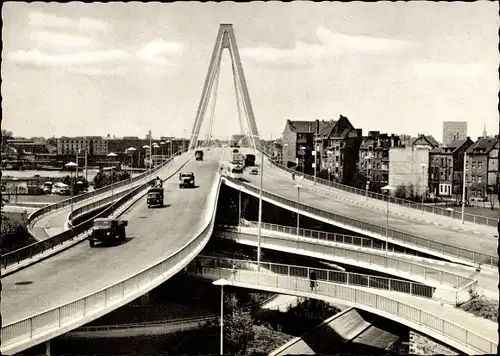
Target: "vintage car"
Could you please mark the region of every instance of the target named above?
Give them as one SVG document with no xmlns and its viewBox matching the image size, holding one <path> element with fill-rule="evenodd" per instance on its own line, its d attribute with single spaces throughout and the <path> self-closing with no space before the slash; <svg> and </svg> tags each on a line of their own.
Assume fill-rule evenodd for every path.
<svg viewBox="0 0 500 356">
<path fill-rule="evenodd" d="M 195 187 L 195 178 L 194 173 L 188 172 L 181 172 L 179 175 L 179 186 L 181 189 L 184 188 L 188 187 L 193 188 Z"/>
<path fill-rule="evenodd" d="M 147 196 L 147 205 L 149 209 L 152 206 L 163 206 L 164 202 L 164 190 L 162 187 L 156 186 L 155 187 L 151 187 L 148 189 Z"/>
<path fill-rule="evenodd" d="M 94 247 L 96 242 L 104 244 L 117 244 L 124 241 L 126 237 L 125 228 L 128 224 L 128 222 L 124 220 L 120 220 L 107 218 L 98 218 L 94 220 L 91 234 L 89 240 L 90 247 Z"/>
</svg>

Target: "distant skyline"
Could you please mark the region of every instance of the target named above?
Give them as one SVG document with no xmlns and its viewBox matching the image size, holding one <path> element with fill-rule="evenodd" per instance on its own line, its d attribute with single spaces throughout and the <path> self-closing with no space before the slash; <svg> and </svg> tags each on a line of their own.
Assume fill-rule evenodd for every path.
<svg viewBox="0 0 500 356">
<path fill-rule="evenodd" d="M 438 140 L 442 139 L 443 121 L 467 121 L 469 135 L 473 140 L 482 135 L 484 126 L 490 136 L 498 133 L 498 26 L 498 3 L 469 2 L 322 3 L 296 2 L 211 3 L 183 2 L 167 4 L 155 3 L 3 3 L 2 128 L 12 131 L 18 136 L 54 136 L 107 135 L 144 137 L 150 128 L 155 136 L 186 136 L 191 131 L 220 22 L 233 24 L 258 128 L 263 139 L 279 138 L 287 120 L 336 120 L 341 113 L 365 134 L 369 131 L 416 135 L 420 133 L 431 134 Z M 222 64 L 214 123 L 214 136 L 228 136 L 239 131 L 230 60 L 226 51 Z"/>
</svg>

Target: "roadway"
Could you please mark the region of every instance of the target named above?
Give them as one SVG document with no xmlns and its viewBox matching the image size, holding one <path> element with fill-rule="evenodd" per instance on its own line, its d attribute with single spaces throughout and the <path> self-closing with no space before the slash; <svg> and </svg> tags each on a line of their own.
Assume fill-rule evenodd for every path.
<svg viewBox="0 0 500 356">
<path fill-rule="evenodd" d="M 421 220 L 414 220 L 401 216 L 390 214 L 389 219 L 389 229 L 414 235 L 442 243 L 469 250 L 472 246 L 474 251 L 488 255 L 496 254 L 498 241 L 495 237 L 484 234 L 473 234 L 463 231 L 456 231 L 450 226 L 436 226 Z M 335 199 L 328 196 L 302 189 L 300 189 L 300 203 L 329 212 L 345 216 L 356 220 L 373 224 L 382 227 L 386 227 L 386 214 L 374 209 L 369 205 L 360 205 Z M 293 180 L 289 174 L 285 174 L 278 169 L 265 164 L 264 168 L 263 189 L 271 193 L 282 196 L 292 201 L 297 201 L 297 191 L 296 184 L 302 184 L 301 181 Z M 260 188 L 260 175 L 251 175 L 247 172 L 243 175 L 250 185 Z"/>
<path fill-rule="evenodd" d="M 218 179 L 218 171 L 222 150 L 205 151 L 205 161 L 190 160 L 182 170 L 195 172 L 197 188 L 191 189 L 179 189 L 177 174 L 164 183 L 165 193 L 165 207 L 148 209 L 144 198 L 135 203 L 131 207 L 121 218 L 128 220 L 127 239 L 123 244 L 113 247 L 100 247 L 90 248 L 86 242 L 77 245 L 61 253 L 28 268 L 2 278 L 2 320 L 4 325 L 38 314 L 100 290 L 129 277 L 159 262 L 191 240 L 200 231 L 203 214 L 212 213 L 213 207 L 207 206 L 209 193 L 213 186 L 214 180 Z M 176 167 L 170 166 L 161 172 L 163 177 L 174 172 Z M 28 284 L 15 284 L 20 282 L 33 282 Z"/>
<path fill-rule="evenodd" d="M 35 221 L 35 222 L 32 226 L 32 230 L 38 240 L 44 240 L 61 233 L 66 230 L 65 225 L 68 215 L 71 211 L 71 206 L 66 207 L 46 215 Z M 127 185 L 102 194 L 93 197 L 74 204 L 73 203 L 73 210 L 93 203 L 117 193 L 124 191 L 130 188 L 130 185 Z M 170 166 L 174 166 L 178 167 L 184 163 L 187 159 L 186 154 L 174 157 L 173 161 L 166 166 L 162 171 L 156 173 L 156 175 L 165 176 L 163 172 L 167 172 Z M 134 186 L 140 184 L 136 182 Z M 142 184 L 143 180 L 139 183 Z"/>
</svg>

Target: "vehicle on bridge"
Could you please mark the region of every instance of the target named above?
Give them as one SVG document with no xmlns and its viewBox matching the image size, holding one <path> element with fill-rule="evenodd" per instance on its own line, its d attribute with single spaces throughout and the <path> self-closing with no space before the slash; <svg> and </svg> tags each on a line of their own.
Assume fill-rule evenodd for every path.
<svg viewBox="0 0 500 356">
<path fill-rule="evenodd" d="M 204 154 L 202 150 L 197 150 L 195 153 L 196 162 L 197 161 L 202 161 L 203 159 Z"/>
<path fill-rule="evenodd" d="M 256 159 L 255 154 L 246 154 L 245 157 L 244 163 L 245 167 L 251 167 L 255 166 L 255 163 Z"/>
<path fill-rule="evenodd" d="M 257 167 L 252 167 L 250 171 L 250 174 L 253 175 L 258 175 L 259 173 L 259 171 Z"/>
<path fill-rule="evenodd" d="M 223 174 L 224 174 L 231 178 L 240 180 L 239 179 L 243 178 L 243 171 L 244 167 L 241 165 L 230 163 L 224 165 Z"/>
<path fill-rule="evenodd" d="M 163 188 L 158 186 L 154 186 L 149 188 L 147 194 L 147 205 L 149 209 L 152 206 L 163 206 L 164 202 L 164 190 Z"/>
<path fill-rule="evenodd" d="M 190 172 L 181 172 L 179 175 L 179 188 L 185 188 L 189 187 L 190 188 L 194 188 L 195 186 L 195 178 L 194 173 Z"/>
<path fill-rule="evenodd" d="M 91 234 L 89 238 L 89 243 L 90 247 L 94 247 L 96 242 L 104 244 L 113 244 L 115 245 L 121 242 L 125 241 L 126 235 L 125 228 L 128 224 L 128 221 L 124 220 L 113 219 L 107 218 L 98 218 L 94 220 Z"/>
<path fill-rule="evenodd" d="M 51 194 L 53 186 L 53 182 L 47 181 L 49 182 L 45 182 L 43 186 L 43 192 L 46 194 Z"/>
</svg>

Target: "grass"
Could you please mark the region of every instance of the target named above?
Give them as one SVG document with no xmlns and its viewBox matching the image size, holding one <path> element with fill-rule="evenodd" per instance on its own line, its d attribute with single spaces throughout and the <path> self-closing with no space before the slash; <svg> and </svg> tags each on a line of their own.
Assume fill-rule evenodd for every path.
<svg viewBox="0 0 500 356">
<path fill-rule="evenodd" d="M 277 331 L 271 329 L 261 325 L 254 325 L 253 328 L 255 335 L 254 339 L 249 346 L 246 353 L 248 355 L 267 355 L 276 349 L 294 338 L 293 336 Z"/>
</svg>

